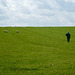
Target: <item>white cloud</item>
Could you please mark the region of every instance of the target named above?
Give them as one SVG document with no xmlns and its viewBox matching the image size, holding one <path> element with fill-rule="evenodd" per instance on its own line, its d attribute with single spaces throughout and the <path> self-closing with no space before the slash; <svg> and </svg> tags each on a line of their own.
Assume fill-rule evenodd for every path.
<svg viewBox="0 0 75 75">
<path fill-rule="evenodd" d="M 64 0 L 67 2 L 75 2 L 75 0 Z"/>
<path fill-rule="evenodd" d="M 75 0 L 73 0 L 72 1 L 73 3 L 68 2 L 70 3 L 67 2 L 72 0 L 65 0 L 64 1 L 62 0 L 61 1 L 59 0 L 55 1 L 57 0 L 0 0 L 0 24 L 1 26 L 4 25 L 2 26 L 6 25 L 4 26 L 8 25 L 13 26 L 11 25 L 16 26 L 14 25 L 18 26 L 16 25 L 23 26 L 32 26 L 30 25 L 35 26 L 48 26 L 52 25 L 54 26 L 59 25 L 57 26 L 66 25 L 73 25 L 75 24 L 74 20 L 75 20 L 74 16 L 75 18 L 74 14 L 75 16 L 74 12 L 75 14 L 75 6 L 74 2 Z"/>
</svg>

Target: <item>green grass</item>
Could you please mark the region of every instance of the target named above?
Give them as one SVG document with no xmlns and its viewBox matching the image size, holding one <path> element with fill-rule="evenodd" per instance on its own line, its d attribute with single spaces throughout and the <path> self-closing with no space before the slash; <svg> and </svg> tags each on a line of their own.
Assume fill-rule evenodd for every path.
<svg viewBox="0 0 75 75">
<path fill-rule="evenodd" d="M 0 75 L 75 75 L 75 27 L 0 27 Z M 67 41 L 66 35 L 65 35 L 68 31 L 69 30 L 71 34 L 71 38 L 69 44 Z M 5 33 L 2 31 L 7 30 L 8 32 L 9 33 Z M 19 30 L 19 33 L 16 33 L 16 30 Z"/>
</svg>

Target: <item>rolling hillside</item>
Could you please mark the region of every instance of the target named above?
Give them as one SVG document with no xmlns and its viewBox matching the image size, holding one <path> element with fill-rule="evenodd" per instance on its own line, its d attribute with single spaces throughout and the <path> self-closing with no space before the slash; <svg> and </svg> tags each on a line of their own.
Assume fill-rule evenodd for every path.
<svg viewBox="0 0 75 75">
<path fill-rule="evenodd" d="M 75 75 L 75 27 L 0 27 L 0 75 Z M 68 31 L 68 29 L 71 34 L 71 38 L 69 44 L 67 41 L 66 34 Z M 6 33 L 3 31 L 5 30 L 9 31 Z M 17 29 L 19 32 L 20 33 L 16 33 Z"/>
</svg>

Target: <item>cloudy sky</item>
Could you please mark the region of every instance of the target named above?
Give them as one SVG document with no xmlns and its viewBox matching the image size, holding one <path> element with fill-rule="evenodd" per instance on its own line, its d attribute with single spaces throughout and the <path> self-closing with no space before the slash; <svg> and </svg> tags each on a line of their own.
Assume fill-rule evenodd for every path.
<svg viewBox="0 0 75 75">
<path fill-rule="evenodd" d="M 75 26 L 75 0 L 0 0 L 0 26 Z"/>
</svg>

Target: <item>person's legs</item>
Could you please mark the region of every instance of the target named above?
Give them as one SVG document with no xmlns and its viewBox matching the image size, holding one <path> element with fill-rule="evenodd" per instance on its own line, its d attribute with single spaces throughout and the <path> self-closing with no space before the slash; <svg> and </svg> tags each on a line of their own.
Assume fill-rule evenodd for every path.
<svg viewBox="0 0 75 75">
<path fill-rule="evenodd" d="M 70 39 L 68 37 L 67 39 L 68 43 Z"/>
</svg>

